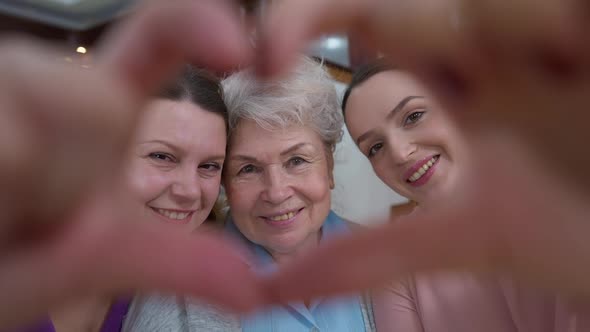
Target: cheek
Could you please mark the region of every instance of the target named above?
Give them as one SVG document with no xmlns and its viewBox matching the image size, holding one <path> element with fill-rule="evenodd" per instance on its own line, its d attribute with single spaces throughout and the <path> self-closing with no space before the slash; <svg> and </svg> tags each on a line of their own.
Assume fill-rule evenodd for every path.
<svg viewBox="0 0 590 332">
<path fill-rule="evenodd" d="M 220 187 L 220 177 L 214 177 L 216 178 L 207 179 L 202 182 L 201 187 L 202 195 L 204 203 L 207 209 L 211 210 L 217 199 L 219 195 Z"/>
<path fill-rule="evenodd" d="M 462 159 L 462 156 L 467 154 L 468 149 L 466 145 L 467 141 L 463 137 L 460 131 L 451 127 L 446 132 L 441 134 L 445 137 L 443 148 L 447 154 L 450 160 Z"/>
<path fill-rule="evenodd" d="M 381 161 L 373 161 L 372 164 L 373 169 L 376 175 L 385 183 L 389 186 L 392 187 L 394 184 L 394 178 L 391 173 L 391 167 L 387 167 L 387 166 L 384 160 L 379 160 Z"/>
<path fill-rule="evenodd" d="M 233 181 L 229 181 L 229 183 L 225 188 L 228 199 L 228 203 L 232 211 L 236 212 L 236 215 L 246 215 L 252 210 L 255 205 L 258 194 L 254 184 L 240 183 Z"/>
<path fill-rule="evenodd" d="M 390 165 L 389 167 L 387 163 L 384 159 L 377 161 L 373 162 L 373 166 L 375 173 L 383 183 L 384 183 L 393 190 L 399 193 L 403 191 L 404 185 L 403 181 L 399 173 L 398 175 Z"/>
<path fill-rule="evenodd" d="M 451 119 L 441 114 L 441 115 L 431 119 L 426 127 L 425 125 L 422 131 L 422 136 L 425 137 L 425 140 L 429 145 L 436 146 L 443 149 L 448 154 L 453 154 L 450 152 L 461 148 L 462 143 L 461 132 Z"/>
<path fill-rule="evenodd" d="M 304 194 L 308 200 L 312 203 L 312 208 L 309 212 L 310 223 L 304 225 L 304 227 L 300 229 L 304 234 L 308 234 L 313 231 L 314 232 L 320 229 L 329 213 L 331 208 L 331 193 L 327 183 L 317 184 L 308 186 L 307 190 Z"/>
<path fill-rule="evenodd" d="M 129 170 L 127 178 L 128 180 L 128 186 L 131 192 L 137 199 L 146 203 L 156 198 L 165 192 L 171 182 L 170 175 L 154 169 L 148 165 L 136 165 Z"/>
<path fill-rule="evenodd" d="M 388 167 L 389 163 L 389 159 L 388 152 L 386 148 L 383 148 L 378 155 L 374 156 L 372 159 L 368 159 L 375 173 L 379 176 L 381 176 L 386 171 L 392 167 Z"/>
<path fill-rule="evenodd" d="M 255 183 L 242 183 L 233 181 L 235 182 L 225 186 L 232 217 L 236 225 L 245 236 L 252 240 L 256 239 L 260 231 L 265 231 L 264 227 L 260 228 L 259 220 L 257 218 L 255 214 L 261 190 Z"/>
<path fill-rule="evenodd" d="M 300 179 L 294 183 L 297 183 L 297 191 L 303 196 L 303 199 L 315 205 L 323 207 L 330 206 L 331 200 L 330 178 L 328 172 L 323 171 Z"/>
<path fill-rule="evenodd" d="M 330 198 L 330 189 L 329 182 L 328 178 L 322 177 L 321 181 L 309 182 L 307 186 L 304 186 L 305 194 L 310 200 L 314 201 L 323 202 Z"/>
<path fill-rule="evenodd" d="M 387 159 L 382 157 L 373 161 L 372 164 L 374 171 L 378 178 L 391 189 L 397 193 L 405 197 L 410 198 L 411 194 L 409 190 L 406 182 L 398 172 L 388 163 Z"/>
</svg>

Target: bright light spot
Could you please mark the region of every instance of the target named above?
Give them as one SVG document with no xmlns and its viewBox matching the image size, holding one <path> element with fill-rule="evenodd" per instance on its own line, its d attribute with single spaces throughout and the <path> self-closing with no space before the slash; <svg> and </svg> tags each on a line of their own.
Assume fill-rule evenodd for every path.
<svg viewBox="0 0 590 332">
<path fill-rule="evenodd" d="M 79 46 L 76 50 L 76 52 L 82 54 L 86 54 L 87 51 L 85 47 L 81 46 Z"/>
<path fill-rule="evenodd" d="M 340 48 L 344 46 L 344 42 L 342 38 L 334 37 L 329 37 L 325 39 L 324 44 L 326 48 L 331 49 L 336 49 Z"/>
</svg>

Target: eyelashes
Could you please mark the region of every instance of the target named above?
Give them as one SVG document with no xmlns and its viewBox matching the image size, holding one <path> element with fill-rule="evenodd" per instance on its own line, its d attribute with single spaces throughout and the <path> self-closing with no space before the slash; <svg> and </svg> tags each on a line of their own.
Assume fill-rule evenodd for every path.
<svg viewBox="0 0 590 332">
<path fill-rule="evenodd" d="M 291 158 L 285 163 L 284 167 L 289 168 L 297 168 L 310 163 L 310 161 L 305 158 L 298 156 L 296 156 Z M 256 165 L 252 164 L 248 164 L 243 166 L 238 170 L 237 175 L 245 175 L 258 173 L 262 171 L 262 168 Z"/>
<path fill-rule="evenodd" d="M 156 161 L 173 162 L 173 163 L 177 161 L 177 159 L 172 155 L 167 153 L 161 152 L 153 152 L 148 155 L 149 158 Z"/>
<path fill-rule="evenodd" d="M 379 151 L 383 147 L 383 143 L 377 143 L 373 145 L 369 148 L 368 154 L 367 152 L 367 157 L 370 158 L 374 157 Z"/>
<path fill-rule="evenodd" d="M 148 155 L 148 158 L 160 164 L 164 163 L 177 164 L 181 161 L 173 155 L 169 153 L 161 152 L 153 152 Z M 223 167 L 221 163 L 215 162 L 210 162 L 199 165 L 198 168 L 209 172 L 214 172 L 221 171 Z"/>
<path fill-rule="evenodd" d="M 415 112 L 411 112 L 404 120 L 404 126 L 409 125 L 415 124 L 416 123 L 421 119 L 425 112 L 426 111 L 413 111 Z"/>
</svg>

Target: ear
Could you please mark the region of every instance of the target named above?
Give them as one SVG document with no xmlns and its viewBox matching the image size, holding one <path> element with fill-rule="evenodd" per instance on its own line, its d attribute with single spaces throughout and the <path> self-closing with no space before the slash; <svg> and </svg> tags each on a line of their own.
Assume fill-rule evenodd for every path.
<svg viewBox="0 0 590 332">
<path fill-rule="evenodd" d="M 334 162 L 334 158 L 333 154 L 332 149 L 328 148 L 326 150 L 326 157 L 327 161 L 328 173 L 329 186 L 332 191 L 335 187 L 334 176 L 333 177 Z"/>
</svg>

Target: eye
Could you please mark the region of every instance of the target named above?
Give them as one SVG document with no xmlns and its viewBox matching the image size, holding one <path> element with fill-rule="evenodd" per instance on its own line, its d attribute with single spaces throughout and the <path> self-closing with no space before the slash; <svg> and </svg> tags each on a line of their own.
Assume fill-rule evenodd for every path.
<svg viewBox="0 0 590 332">
<path fill-rule="evenodd" d="M 244 166 L 239 170 L 238 174 L 249 174 L 254 173 L 257 171 L 257 167 L 251 164 L 248 164 Z"/>
<path fill-rule="evenodd" d="M 158 152 L 154 152 L 149 154 L 149 158 L 154 160 L 161 161 L 172 162 L 176 162 L 176 158 L 174 156 L 167 153 Z"/>
<path fill-rule="evenodd" d="M 372 158 L 383 146 L 383 144 L 381 143 L 377 143 L 373 145 L 369 148 L 368 154 L 368 158 Z"/>
<path fill-rule="evenodd" d="M 404 125 L 413 124 L 419 121 L 425 112 L 426 111 L 417 111 L 409 114 L 406 118 L 404 122 Z"/>
<path fill-rule="evenodd" d="M 218 171 L 222 168 L 220 164 L 216 163 L 209 163 L 199 166 L 199 168 L 204 169 L 208 171 Z"/>
<path fill-rule="evenodd" d="M 308 161 L 300 157 L 294 157 L 290 159 L 289 158 L 288 165 L 291 166 L 299 166 L 307 162 Z"/>
</svg>

